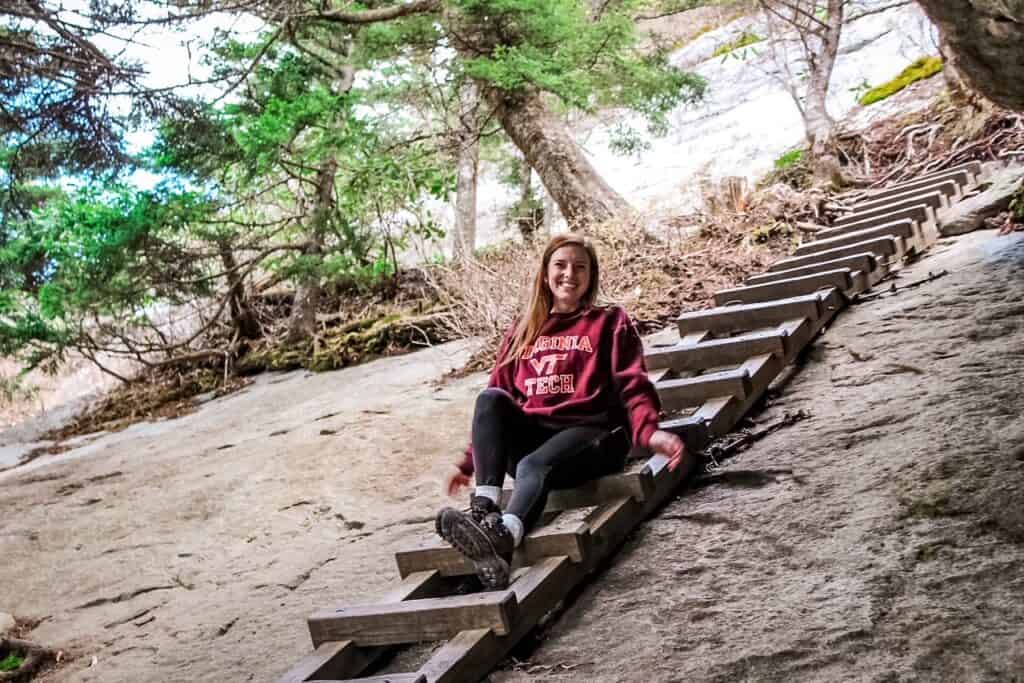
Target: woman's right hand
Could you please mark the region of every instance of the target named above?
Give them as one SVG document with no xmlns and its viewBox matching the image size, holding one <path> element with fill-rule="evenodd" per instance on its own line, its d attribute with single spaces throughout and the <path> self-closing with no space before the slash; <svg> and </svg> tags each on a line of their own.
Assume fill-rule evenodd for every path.
<svg viewBox="0 0 1024 683">
<path fill-rule="evenodd" d="M 456 465 L 452 465 L 445 476 L 443 484 L 443 492 L 449 496 L 454 497 L 465 487 L 469 486 L 471 482 L 469 476 L 463 473 L 461 469 Z"/>
</svg>

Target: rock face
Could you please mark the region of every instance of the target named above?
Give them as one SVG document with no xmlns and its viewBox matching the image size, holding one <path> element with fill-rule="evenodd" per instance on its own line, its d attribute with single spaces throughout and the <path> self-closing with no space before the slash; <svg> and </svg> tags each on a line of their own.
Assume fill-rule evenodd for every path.
<svg viewBox="0 0 1024 683">
<path fill-rule="evenodd" d="M 1024 181 L 1024 166 L 1014 165 L 995 172 L 991 178 L 986 189 L 978 195 L 957 203 L 947 209 L 940 211 L 938 216 L 940 233 L 945 236 L 959 235 L 981 228 L 985 219 L 993 216 L 1007 209 L 1014 194 L 1021 188 Z"/>
<path fill-rule="evenodd" d="M 920 4 L 939 29 L 945 41 L 957 56 L 957 66 L 975 88 L 994 102 L 1015 110 L 1024 110 L 1024 0 L 973 0 L 967 3 L 957 0 L 920 0 Z"/>
<path fill-rule="evenodd" d="M 0 611 L 0 637 L 4 636 L 16 627 L 16 622 L 13 616 L 7 613 Z"/>
</svg>

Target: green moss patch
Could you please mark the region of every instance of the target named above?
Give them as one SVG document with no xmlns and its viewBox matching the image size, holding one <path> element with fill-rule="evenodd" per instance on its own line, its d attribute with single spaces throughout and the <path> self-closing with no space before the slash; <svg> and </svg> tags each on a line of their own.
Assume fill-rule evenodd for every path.
<svg viewBox="0 0 1024 683">
<path fill-rule="evenodd" d="M 924 57 L 916 61 L 905 69 L 895 78 L 864 93 L 859 99 L 859 103 L 866 106 L 884 99 L 907 87 L 914 82 L 928 78 L 942 71 L 944 63 L 940 57 Z"/>
<path fill-rule="evenodd" d="M 754 33 L 745 31 L 733 40 L 721 45 L 712 53 L 712 57 L 717 57 L 729 54 L 735 50 L 754 44 L 763 40 L 763 38 Z"/>
<path fill-rule="evenodd" d="M 17 653 L 11 652 L 7 656 L 0 660 L 0 672 L 10 672 L 18 670 L 24 661 L 24 658 Z"/>
</svg>

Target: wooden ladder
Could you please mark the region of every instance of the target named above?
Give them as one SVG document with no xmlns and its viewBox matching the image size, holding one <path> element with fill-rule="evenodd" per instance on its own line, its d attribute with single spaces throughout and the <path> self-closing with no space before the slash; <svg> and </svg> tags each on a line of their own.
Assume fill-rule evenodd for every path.
<svg viewBox="0 0 1024 683">
<path fill-rule="evenodd" d="M 509 589 L 455 595 L 458 580 L 474 573 L 471 563 L 438 539 L 429 538 L 395 555 L 402 582 L 372 605 L 326 607 L 308 618 L 314 650 L 279 679 L 279 683 L 326 681 L 413 683 L 458 683 L 483 679 L 531 629 L 622 544 L 631 531 L 669 499 L 694 466 L 693 455 L 672 473 L 664 457 L 634 448 L 637 459 L 625 472 L 599 479 L 578 488 L 550 494 L 543 524 L 528 534 L 516 552 Z M 904 254 L 925 252 L 937 235 L 934 209 L 958 200 L 980 177 L 981 165 L 975 162 L 872 192 L 816 240 L 800 247 L 794 255 L 773 265 L 767 273 L 748 278 L 744 286 L 715 293 L 716 308 L 682 314 L 677 320 L 679 341 L 649 348 L 644 357 L 666 413 L 660 427 L 682 436 L 691 455 L 731 430 L 785 368 L 852 298 L 868 289 L 900 265 Z M 414 672 L 365 675 L 398 645 L 440 640 L 440 644 Z"/>
</svg>

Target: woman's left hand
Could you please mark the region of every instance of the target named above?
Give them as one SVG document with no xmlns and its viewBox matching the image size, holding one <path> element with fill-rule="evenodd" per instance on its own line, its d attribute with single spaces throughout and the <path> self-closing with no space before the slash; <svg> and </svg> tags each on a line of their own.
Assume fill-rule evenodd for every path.
<svg viewBox="0 0 1024 683">
<path fill-rule="evenodd" d="M 685 445 L 681 438 L 670 432 L 659 429 L 652 434 L 649 441 L 649 445 L 650 449 L 668 459 L 668 467 L 669 471 L 674 471 L 681 461 L 685 454 Z"/>
</svg>

